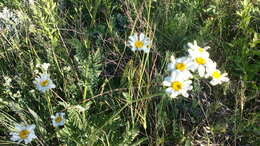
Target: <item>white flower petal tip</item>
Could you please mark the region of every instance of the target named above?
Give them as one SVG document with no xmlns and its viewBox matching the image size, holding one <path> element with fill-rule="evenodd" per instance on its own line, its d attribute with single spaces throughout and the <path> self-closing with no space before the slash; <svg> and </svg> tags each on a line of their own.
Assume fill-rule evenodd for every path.
<svg viewBox="0 0 260 146">
<path fill-rule="evenodd" d="M 53 126 L 56 127 L 63 126 L 65 123 L 65 117 L 64 119 L 65 113 L 61 112 L 57 113 L 56 112 L 55 117 L 53 114 L 51 117 Z"/>
<path fill-rule="evenodd" d="M 144 51 L 144 53 L 148 53 L 150 52 L 151 42 L 149 38 L 147 37 L 142 33 L 141 32 L 139 36 L 136 32 L 134 35 L 129 36 L 128 46 L 130 46 L 132 51 L 134 52 L 137 51 Z"/>
<path fill-rule="evenodd" d="M 23 141 L 24 141 L 25 145 L 26 144 L 30 143 L 33 139 L 37 138 L 34 132 L 35 126 L 34 124 L 32 125 L 25 126 L 21 125 L 16 125 L 15 128 L 15 132 L 11 132 L 10 134 L 12 137 L 10 138 L 11 140 L 19 143 Z"/>
<path fill-rule="evenodd" d="M 56 86 L 50 78 L 48 74 L 40 74 L 40 76 L 35 79 L 36 80 L 32 82 L 36 85 L 36 88 L 40 91 L 44 93 L 48 90 L 56 87 Z"/>
</svg>

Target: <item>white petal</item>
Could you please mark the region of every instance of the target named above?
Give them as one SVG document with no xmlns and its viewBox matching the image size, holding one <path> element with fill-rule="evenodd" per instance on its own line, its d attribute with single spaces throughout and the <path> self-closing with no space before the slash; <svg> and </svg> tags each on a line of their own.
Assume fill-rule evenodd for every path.
<svg viewBox="0 0 260 146">
<path fill-rule="evenodd" d="M 36 126 L 33 124 L 32 125 L 28 125 L 27 128 L 29 131 L 30 131 L 34 130 Z"/>
<path fill-rule="evenodd" d="M 135 42 L 137 39 L 138 41 L 137 34 L 133 34 L 135 35 L 129 36 L 130 41 Z"/>
<path fill-rule="evenodd" d="M 182 94 L 184 97 L 188 97 L 190 95 L 186 92 L 182 92 Z"/>
<path fill-rule="evenodd" d="M 211 80 L 210 83 L 210 84 L 214 86 L 218 84 L 219 83 L 215 80 Z"/>
<path fill-rule="evenodd" d="M 175 68 L 175 64 L 173 63 L 171 63 L 167 65 L 167 70 L 170 71 L 174 70 Z"/>
<path fill-rule="evenodd" d="M 145 37 L 146 36 L 142 33 L 141 32 L 139 36 L 141 41 L 144 41 Z"/>
<path fill-rule="evenodd" d="M 173 90 L 170 88 L 168 88 L 164 91 L 168 94 L 172 94 Z"/>
<path fill-rule="evenodd" d="M 200 65 L 198 69 L 198 70 L 200 77 L 203 77 L 205 74 L 205 67 Z"/>
<path fill-rule="evenodd" d="M 20 140 L 20 137 L 17 135 L 13 135 L 11 138 L 12 141 L 16 141 Z"/>
<path fill-rule="evenodd" d="M 27 144 L 31 142 L 31 140 L 27 138 L 28 139 L 24 139 L 25 144 Z"/>
<path fill-rule="evenodd" d="M 145 46 L 142 50 L 146 53 L 149 53 L 150 49 L 146 47 Z"/>
<path fill-rule="evenodd" d="M 174 62 L 176 61 L 174 56 L 172 55 L 170 60 L 171 60 L 172 63 L 176 63 Z"/>
<path fill-rule="evenodd" d="M 18 131 L 20 131 L 24 129 L 24 127 L 20 125 L 15 125 L 15 129 Z"/>
<path fill-rule="evenodd" d="M 175 92 L 171 92 L 173 93 L 169 96 L 172 98 L 176 98 L 179 94 Z"/>
<path fill-rule="evenodd" d="M 171 82 L 167 81 L 166 80 L 165 78 L 165 82 L 164 80 L 162 84 L 165 86 L 171 86 Z"/>
<path fill-rule="evenodd" d="M 207 50 L 211 47 L 207 46 L 202 49 Z"/>
</svg>

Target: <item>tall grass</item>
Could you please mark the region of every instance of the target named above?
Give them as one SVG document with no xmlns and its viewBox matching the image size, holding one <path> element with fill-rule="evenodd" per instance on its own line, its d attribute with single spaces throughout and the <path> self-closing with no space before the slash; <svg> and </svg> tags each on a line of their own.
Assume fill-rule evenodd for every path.
<svg viewBox="0 0 260 146">
<path fill-rule="evenodd" d="M 111 0 L 35 0 L 31 4 L 24 0 L 9 0 L 0 2 L 0 12 L 6 7 L 14 12 L 17 16 L 19 23 L 2 21 L 0 17 L 0 67 L 1 71 L 0 100 L 0 145 L 7 145 L 16 144 L 10 140 L 9 133 L 14 130 L 15 124 L 35 124 L 37 138 L 29 145 L 166 145 L 259 145 L 259 79 L 260 15 L 260 2 L 245 0 L 236 1 L 214 0 L 149 0 L 145 1 L 137 0 L 127 0 L 123 1 Z M 166 69 L 171 55 L 180 56 L 186 55 L 187 43 L 197 39 L 200 46 L 211 46 L 210 52 L 211 56 L 217 63 L 219 68 L 229 73 L 230 83 L 223 86 L 210 86 L 206 80 L 195 80 L 193 90 L 188 98 L 181 97 L 173 100 L 167 96 L 162 85 L 163 77 L 167 74 Z M 41 71 L 36 65 L 45 62 L 50 63 L 49 73 L 55 84 L 56 88 L 43 94 L 35 89 L 33 81 L 37 75 L 36 70 Z M 152 40 L 152 44 L 150 53 L 137 52 L 133 53 L 127 45 L 128 37 L 136 32 L 143 32 Z M 62 111 L 66 113 L 66 122 L 63 127 L 55 128 L 51 125 L 50 116 L 54 113 Z M 6 84 L 8 80 L 8 76 L 11 80 L 10 84 Z M 8 29 L 8 24 L 13 29 Z"/>
</svg>

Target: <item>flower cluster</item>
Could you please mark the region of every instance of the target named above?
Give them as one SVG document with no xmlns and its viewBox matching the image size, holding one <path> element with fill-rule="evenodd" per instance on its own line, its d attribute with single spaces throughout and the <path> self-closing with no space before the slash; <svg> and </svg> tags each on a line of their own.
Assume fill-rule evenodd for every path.
<svg viewBox="0 0 260 146">
<path fill-rule="evenodd" d="M 34 84 L 35 84 L 37 89 L 43 93 L 44 93 L 50 89 L 54 88 L 56 87 L 52 80 L 50 78 L 48 73 L 47 72 L 50 65 L 49 63 L 44 63 L 42 64 L 37 64 L 36 67 L 38 69 L 34 70 L 34 72 L 40 75 L 35 79 Z M 37 138 L 35 134 L 34 130 L 36 126 L 33 124 L 31 125 L 16 125 L 15 127 L 15 131 L 10 133 L 10 135 L 12 135 L 11 139 L 12 141 L 16 141 L 19 143 L 23 141 L 26 144 L 30 143 L 33 139 Z M 65 122 L 65 113 L 61 112 L 59 112 L 54 115 L 51 115 L 52 123 L 52 124 L 54 127 L 63 126 Z M 7 78 L 6 79 L 6 85 L 9 85 L 11 81 L 11 79 Z"/>
<path fill-rule="evenodd" d="M 207 51 L 210 47 L 207 46 L 203 48 L 199 46 L 198 46 L 196 41 L 193 42 L 195 43 L 188 43 L 189 50 L 188 48 L 189 55 L 185 57 L 175 58 L 173 55 L 171 58 L 171 62 L 168 66 L 168 71 L 170 71 L 170 76 L 168 76 L 164 79 L 163 84 L 164 86 L 169 87 L 166 89 L 166 93 L 170 95 L 170 97 L 175 98 L 179 95 L 186 97 L 190 95 L 186 92 L 193 89 L 192 84 L 191 78 L 192 79 L 193 78 L 193 74 L 192 73 L 198 72 L 199 76 L 203 78 L 212 78 L 211 82 L 210 80 L 211 85 L 216 86 L 214 85 L 220 84 L 224 82 L 228 82 L 229 80 L 227 77 L 227 73 L 222 74 L 217 68 L 217 67 L 216 63 L 209 58 L 209 54 Z"/>
<path fill-rule="evenodd" d="M 21 24 L 21 20 L 18 17 L 17 11 L 13 11 L 9 9 L 6 7 L 4 7 L 2 11 L 0 13 L 0 30 L 3 29 L 7 29 L 5 30 L 12 31 L 17 25 Z"/>
<path fill-rule="evenodd" d="M 31 125 L 16 125 L 15 128 L 14 132 L 11 132 L 10 135 L 12 136 L 11 139 L 13 141 L 15 141 L 19 143 L 23 141 L 24 141 L 25 144 L 31 143 L 30 142 L 34 139 L 38 137 L 35 134 L 34 130 L 36 126 L 33 124 Z M 65 113 L 60 112 L 62 113 L 56 113 L 54 117 L 54 115 L 51 116 L 52 122 L 52 124 L 54 127 L 63 126 L 65 122 L 65 117 L 64 119 Z"/>
</svg>

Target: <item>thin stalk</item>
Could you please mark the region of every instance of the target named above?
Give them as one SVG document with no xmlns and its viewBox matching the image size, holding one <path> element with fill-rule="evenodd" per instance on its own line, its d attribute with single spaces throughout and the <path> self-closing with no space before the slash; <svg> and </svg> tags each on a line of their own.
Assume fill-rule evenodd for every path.
<svg viewBox="0 0 260 146">
<path fill-rule="evenodd" d="M 50 97 L 48 93 L 45 94 L 45 95 L 47 103 L 48 108 L 50 115 L 53 115 L 53 109 L 51 103 Z"/>
</svg>

